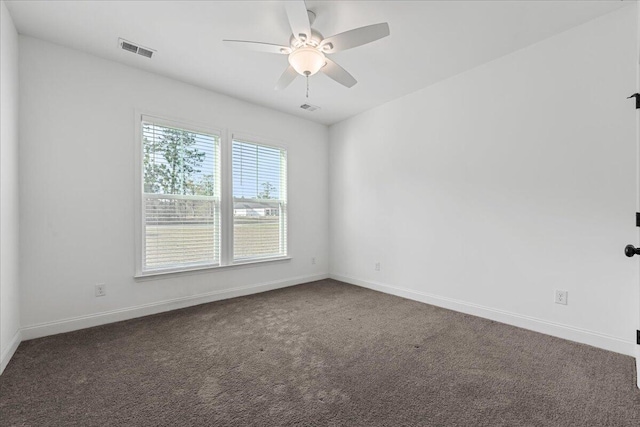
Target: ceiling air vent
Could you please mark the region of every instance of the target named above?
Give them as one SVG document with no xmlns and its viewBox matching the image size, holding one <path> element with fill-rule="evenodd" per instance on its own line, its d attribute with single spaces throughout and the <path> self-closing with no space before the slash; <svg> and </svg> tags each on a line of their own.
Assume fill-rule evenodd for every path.
<svg viewBox="0 0 640 427">
<path fill-rule="evenodd" d="M 312 112 L 320 109 L 320 107 L 314 105 L 308 104 L 303 104 L 299 107 L 302 109 Z"/>
<path fill-rule="evenodd" d="M 143 47 L 129 41 L 119 38 L 119 45 L 122 49 L 132 53 L 136 53 L 147 58 L 151 58 L 155 51 L 151 49 Z"/>
<path fill-rule="evenodd" d="M 123 41 L 121 44 L 122 49 L 126 50 L 133 53 L 137 53 L 138 49 L 138 47 L 132 44 Z"/>
<path fill-rule="evenodd" d="M 141 47 L 139 48 L 138 49 L 138 54 L 139 54 L 146 57 L 151 58 L 153 54 L 153 51 Z"/>
</svg>

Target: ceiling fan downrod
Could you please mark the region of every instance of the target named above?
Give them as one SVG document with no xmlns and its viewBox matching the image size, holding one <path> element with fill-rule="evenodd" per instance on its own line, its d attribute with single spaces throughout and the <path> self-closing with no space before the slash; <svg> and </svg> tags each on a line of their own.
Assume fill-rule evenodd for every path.
<svg viewBox="0 0 640 427">
<path fill-rule="evenodd" d="M 275 90 L 283 90 L 299 75 L 305 76 L 307 80 L 307 91 L 306 95 L 308 99 L 308 77 L 316 73 L 321 72 L 345 87 L 350 88 L 356 84 L 357 80 L 347 71 L 327 56 L 334 53 L 367 44 L 390 35 L 388 22 L 373 24 L 346 31 L 327 38 L 311 27 L 316 17 L 315 13 L 307 9 L 304 0 L 291 0 L 284 3 L 291 30 L 288 46 L 269 43 L 243 40 L 222 40 L 226 44 L 232 47 L 283 55 L 287 55 L 289 64 L 274 87 Z"/>
</svg>

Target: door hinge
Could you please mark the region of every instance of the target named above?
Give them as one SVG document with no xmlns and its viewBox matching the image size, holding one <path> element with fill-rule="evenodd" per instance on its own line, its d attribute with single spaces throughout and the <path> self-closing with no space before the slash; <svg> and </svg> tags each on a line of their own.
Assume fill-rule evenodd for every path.
<svg viewBox="0 0 640 427">
<path fill-rule="evenodd" d="M 640 212 L 636 212 L 636 226 L 639 227 L 640 227 Z"/>
<path fill-rule="evenodd" d="M 636 109 L 640 109 L 640 93 L 635 93 L 627 98 L 627 99 L 634 98 L 635 96 L 636 105 Z"/>
<path fill-rule="evenodd" d="M 640 330 L 637 330 L 637 345 L 640 345 Z"/>
</svg>

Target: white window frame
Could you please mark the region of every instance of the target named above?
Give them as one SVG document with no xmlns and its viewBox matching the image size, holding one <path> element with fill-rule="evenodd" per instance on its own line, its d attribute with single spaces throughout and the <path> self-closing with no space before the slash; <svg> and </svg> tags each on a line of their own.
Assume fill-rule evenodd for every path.
<svg viewBox="0 0 640 427">
<path fill-rule="evenodd" d="M 135 110 L 135 142 L 134 147 L 135 175 L 134 184 L 135 219 L 134 223 L 135 259 L 135 269 L 134 278 L 139 279 L 168 277 L 178 274 L 189 274 L 224 268 L 241 267 L 265 263 L 291 260 L 289 239 L 290 235 L 288 213 L 289 209 L 288 186 L 288 148 L 286 144 L 246 133 L 233 132 L 221 127 L 216 127 L 177 118 L 168 118 L 164 115 Z M 145 228 L 143 212 L 143 193 L 144 189 L 142 159 L 143 155 L 142 132 L 142 122 L 146 118 L 159 125 L 212 135 L 219 136 L 220 182 L 220 257 L 219 264 L 147 271 L 142 271 L 143 254 L 145 250 L 144 233 Z M 232 168 L 232 142 L 234 138 L 243 141 L 286 151 L 287 159 L 285 166 L 287 197 L 285 243 L 286 254 L 281 256 L 257 258 L 233 262 L 233 191 Z"/>
</svg>

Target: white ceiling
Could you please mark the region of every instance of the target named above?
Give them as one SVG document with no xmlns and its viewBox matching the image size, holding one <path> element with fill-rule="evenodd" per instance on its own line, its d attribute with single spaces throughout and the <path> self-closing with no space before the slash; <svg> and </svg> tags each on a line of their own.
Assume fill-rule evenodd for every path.
<svg viewBox="0 0 640 427">
<path fill-rule="evenodd" d="M 389 22 L 391 35 L 368 45 L 333 54 L 332 58 L 350 72 L 359 81 L 353 88 L 347 89 L 320 73 L 310 78 L 310 99 L 305 99 L 305 81 L 301 76 L 284 91 L 274 91 L 273 87 L 287 65 L 287 56 L 230 49 L 222 44 L 221 39 L 242 39 L 288 45 L 290 32 L 283 2 L 247 1 L 6 1 L 19 33 L 43 39 L 239 98 L 326 124 L 334 123 L 519 49 L 624 6 L 630 2 L 610 1 L 309 1 L 306 6 L 318 16 L 313 26 L 326 37 L 357 27 L 382 22 Z M 157 50 L 157 54 L 151 59 L 120 50 L 117 42 L 120 37 Z M 321 110 L 309 113 L 298 107 L 306 102 L 320 106 Z"/>
</svg>

